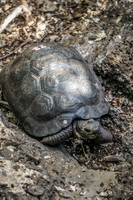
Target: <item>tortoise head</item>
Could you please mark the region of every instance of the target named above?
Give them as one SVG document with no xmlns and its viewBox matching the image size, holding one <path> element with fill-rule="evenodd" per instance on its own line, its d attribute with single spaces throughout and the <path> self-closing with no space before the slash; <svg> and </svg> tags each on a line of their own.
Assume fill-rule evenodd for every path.
<svg viewBox="0 0 133 200">
<path fill-rule="evenodd" d="M 105 143 L 112 142 L 113 138 L 112 134 L 107 130 L 102 127 L 100 123 L 100 120 L 98 119 L 90 119 L 88 120 L 77 120 L 76 129 L 77 132 L 79 136 L 87 140 L 93 140 L 97 143 Z"/>
<path fill-rule="evenodd" d="M 81 137 L 85 139 L 89 139 L 91 140 L 96 138 L 98 133 L 99 127 L 99 122 L 93 119 L 88 119 L 90 120 L 78 120 L 77 123 L 76 129 L 78 133 Z"/>
</svg>

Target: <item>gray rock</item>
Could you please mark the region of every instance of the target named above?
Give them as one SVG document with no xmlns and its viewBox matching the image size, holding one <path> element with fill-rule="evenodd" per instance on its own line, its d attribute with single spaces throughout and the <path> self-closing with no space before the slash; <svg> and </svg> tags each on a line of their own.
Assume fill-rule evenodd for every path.
<svg viewBox="0 0 133 200">
<path fill-rule="evenodd" d="M 0 194 L 5 195 L 9 194 L 16 197 L 14 199 L 19 197 L 21 196 L 25 199 L 36 197 L 40 197 L 44 195 L 48 198 L 53 198 L 53 193 L 56 192 L 57 196 L 60 197 L 74 199 L 82 199 L 95 196 L 98 196 L 97 192 L 101 192 L 104 190 L 109 188 L 110 183 L 113 183 L 115 176 L 115 172 L 103 172 L 92 170 L 90 170 L 83 166 L 80 166 L 68 153 L 62 146 L 56 147 L 49 147 L 45 146 L 35 139 L 31 138 L 24 132 L 17 127 L 15 128 L 9 128 L 4 125 L 9 122 L 3 123 L 8 119 L 4 116 L 1 110 L 0 125 L 0 138 L 1 142 L 0 159 L 0 185 L 3 190 L 0 190 Z M 101 182 L 105 182 L 104 187 L 100 187 Z"/>
</svg>

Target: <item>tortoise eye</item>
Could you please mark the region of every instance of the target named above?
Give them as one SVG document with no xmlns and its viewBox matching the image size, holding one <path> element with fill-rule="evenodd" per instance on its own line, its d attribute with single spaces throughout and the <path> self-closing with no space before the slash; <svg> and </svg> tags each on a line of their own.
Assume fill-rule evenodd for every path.
<svg viewBox="0 0 133 200">
<path fill-rule="evenodd" d="M 86 128 L 83 130 L 86 132 L 90 132 L 90 130 Z"/>
</svg>

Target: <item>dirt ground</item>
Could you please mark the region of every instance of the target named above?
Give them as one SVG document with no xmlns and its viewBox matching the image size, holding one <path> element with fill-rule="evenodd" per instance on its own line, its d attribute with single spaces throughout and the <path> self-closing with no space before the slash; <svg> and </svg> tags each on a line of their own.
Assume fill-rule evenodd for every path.
<svg viewBox="0 0 133 200">
<path fill-rule="evenodd" d="M 90 1 L 86 0 L 64 0 L 47 1 L 41 0 L 33 1 L 27 1 L 31 13 L 27 14 L 23 12 L 16 16 L 14 20 L 4 29 L 0 36 L 0 70 L 7 63 L 13 59 L 32 43 L 54 41 L 73 46 L 77 49 L 96 73 L 105 90 L 106 98 L 109 103 L 110 107 L 109 113 L 101 118 L 102 125 L 110 130 L 113 135 L 113 142 L 109 144 L 99 145 L 82 141 L 85 153 L 78 138 L 73 137 L 66 141 L 63 145 L 56 147 L 48 147 L 43 145 L 35 139 L 28 136 L 17 123 L 11 112 L 0 107 L 0 199 L 37 199 L 41 200 L 46 199 L 57 199 L 64 200 L 62 199 L 115 200 L 133 200 L 133 100 L 133 23 L 133 4 L 132 0 L 119 1 L 103 0 Z M 20 4 L 20 2 L 4 0 L 0 4 L 0 18 L 4 21 Z M 24 5 L 26 1 L 21 1 Z M 2 100 L 2 91 L 0 97 Z"/>
</svg>

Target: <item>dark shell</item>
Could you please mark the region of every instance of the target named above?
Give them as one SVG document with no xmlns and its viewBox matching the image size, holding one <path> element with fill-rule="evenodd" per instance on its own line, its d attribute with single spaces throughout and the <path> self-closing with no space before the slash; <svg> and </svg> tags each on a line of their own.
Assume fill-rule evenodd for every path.
<svg viewBox="0 0 133 200">
<path fill-rule="evenodd" d="M 66 127 L 76 118 L 85 119 L 94 118 L 98 118 L 107 113 L 108 111 L 108 106 L 104 98 L 104 97 L 101 85 L 93 70 L 73 47 L 64 46 L 64 45 L 56 43 L 42 43 L 32 45 L 16 58 L 11 64 L 4 67 L 0 75 L 0 79 L 5 97 L 14 113 L 22 125 L 29 134 L 39 137 L 50 135 L 55 133 Z"/>
</svg>

